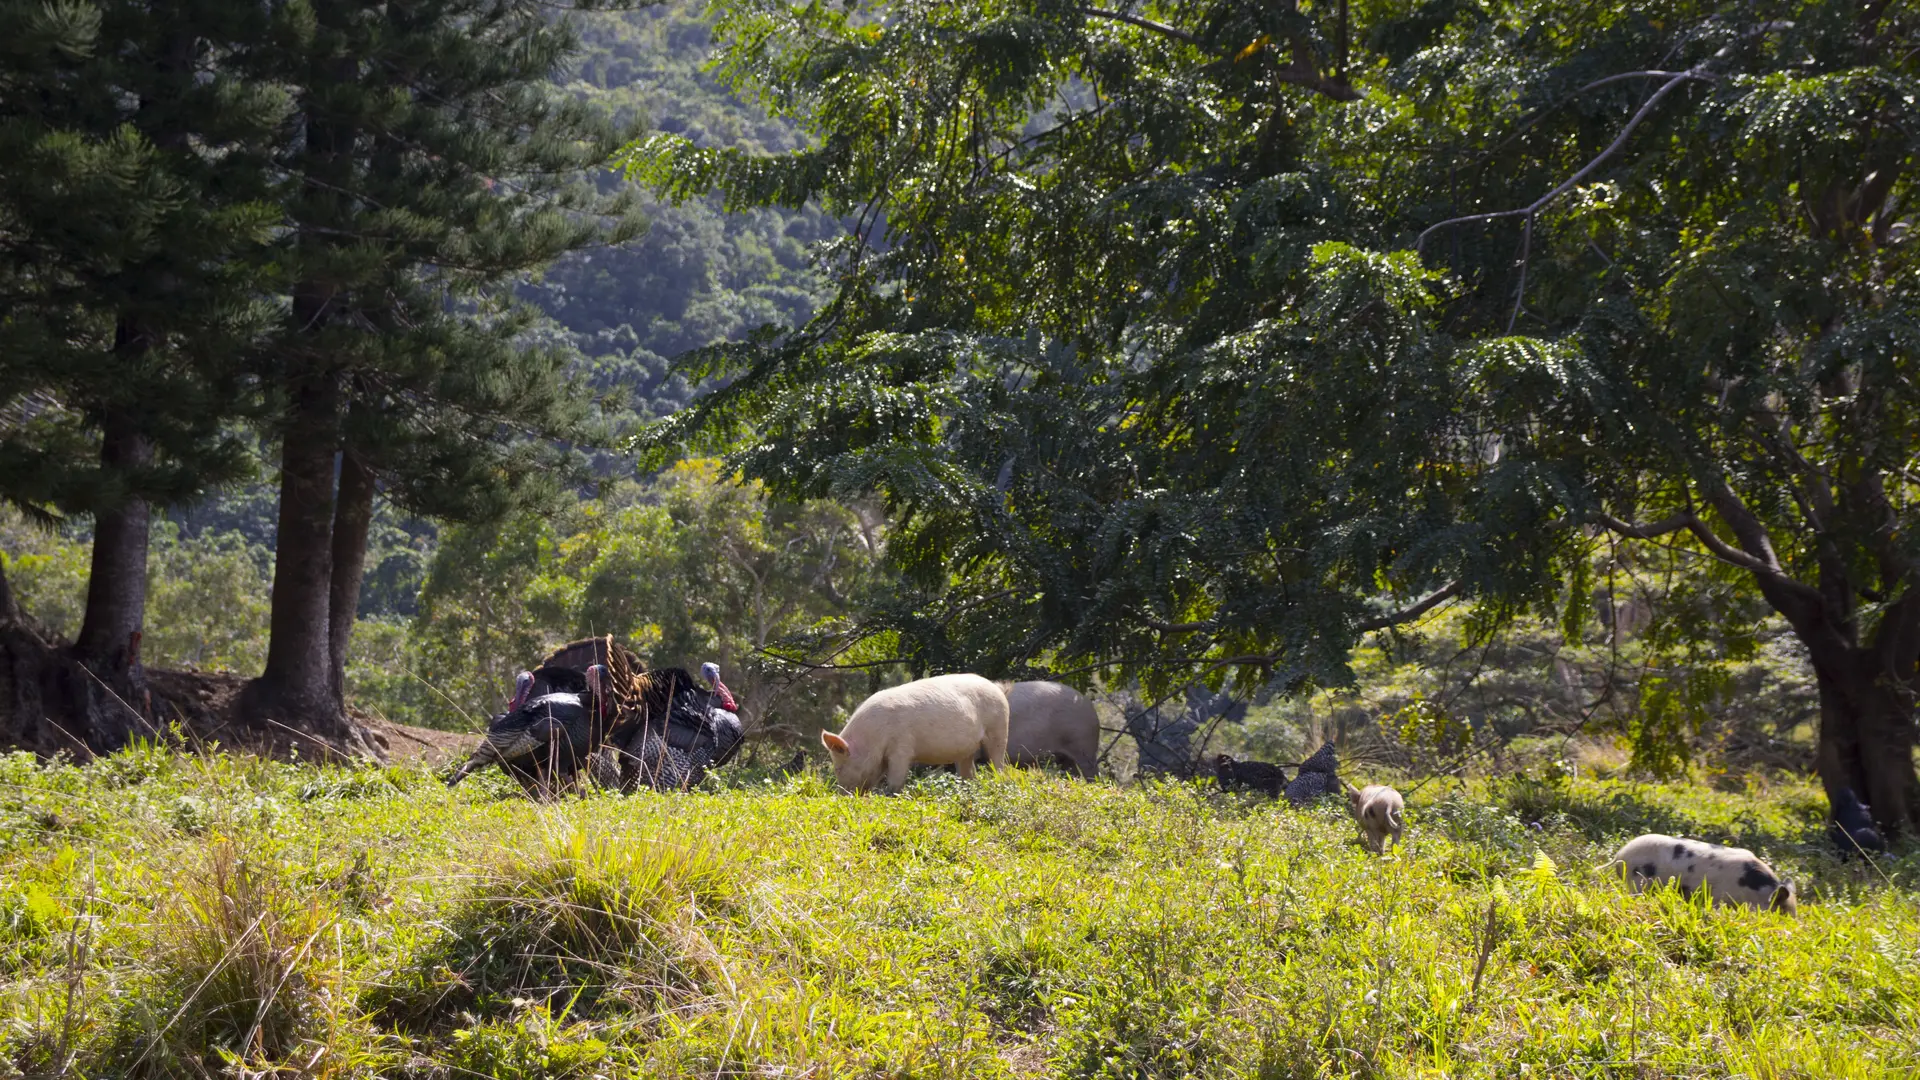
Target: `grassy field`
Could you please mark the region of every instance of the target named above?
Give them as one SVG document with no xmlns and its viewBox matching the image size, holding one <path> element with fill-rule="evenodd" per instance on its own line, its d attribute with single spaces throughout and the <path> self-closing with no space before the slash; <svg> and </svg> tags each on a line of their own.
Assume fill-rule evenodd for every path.
<svg viewBox="0 0 1920 1080">
<path fill-rule="evenodd" d="M 1373 1076 L 1888 1077 L 1920 1074 L 1920 857 L 1842 865 L 1819 851 L 1817 791 L 1795 780 L 1735 792 L 1582 778 L 1424 786 L 1411 802 L 1406 850 L 1383 859 L 1363 853 L 1337 805 L 1302 814 L 1182 786 L 1082 784 L 1055 776 L 927 777 L 898 798 L 833 796 L 817 775 L 683 796 L 594 796 L 539 807 L 512 795 L 497 773 L 450 791 L 422 768 L 340 769 L 138 751 L 82 768 L 0 757 L 0 1075 L 545 1077 L 636 1076 L 997 1077 Z M 1634 897 L 1594 872 L 1620 838 L 1650 829 L 1751 845 L 1802 888 L 1799 918 L 1706 907 L 1669 892 Z"/>
</svg>

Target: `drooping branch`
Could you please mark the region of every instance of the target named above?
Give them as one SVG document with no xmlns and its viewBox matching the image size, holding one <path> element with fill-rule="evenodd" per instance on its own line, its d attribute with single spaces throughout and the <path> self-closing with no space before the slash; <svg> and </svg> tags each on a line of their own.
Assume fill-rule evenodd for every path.
<svg viewBox="0 0 1920 1080">
<path fill-rule="evenodd" d="M 1416 240 L 1415 251 L 1423 251 L 1426 240 L 1433 232 L 1448 226 L 1523 216 L 1530 219 L 1555 200 L 1580 184 L 1624 146 L 1634 130 L 1650 116 L 1664 98 L 1689 81 L 1715 81 L 1718 77 L 1707 66 L 1728 55 L 1734 45 L 1730 43 L 1699 64 L 1679 73 L 1631 72 L 1598 80 L 1582 89 L 1589 89 L 1625 78 L 1669 76 L 1665 82 L 1646 100 L 1608 146 L 1570 177 L 1527 206 L 1516 209 L 1455 217 L 1438 222 L 1424 230 Z M 1740 40 L 1793 27 L 1790 21 L 1775 21 L 1766 23 L 1741 36 Z"/>
<path fill-rule="evenodd" d="M 1464 587 L 1462 582 L 1454 581 L 1404 609 L 1359 621 L 1354 628 L 1362 633 L 1383 629 L 1418 619 L 1439 605 L 1460 594 Z"/>
</svg>

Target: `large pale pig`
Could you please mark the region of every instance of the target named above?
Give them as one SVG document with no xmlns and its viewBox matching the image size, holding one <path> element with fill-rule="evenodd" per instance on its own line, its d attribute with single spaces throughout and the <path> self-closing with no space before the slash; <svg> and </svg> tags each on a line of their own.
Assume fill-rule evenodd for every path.
<svg viewBox="0 0 1920 1080">
<path fill-rule="evenodd" d="M 983 748 L 995 769 L 1006 767 L 1009 724 L 1008 698 L 998 685 L 976 674 L 949 674 L 910 682 L 874 693 L 857 708 L 839 733 L 822 732 L 821 741 L 829 751 L 839 787 L 846 791 L 868 791 L 884 779 L 888 789 L 897 792 L 904 787 L 911 764 L 953 765 L 964 779 L 973 777 L 975 753 Z"/>
<path fill-rule="evenodd" d="M 1093 703 L 1069 686 L 1047 681 L 1024 681 L 1004 687 L 1009 709 L 1008 756 L 1013 763 L 1026 766 L 1041 764 L 1056 756 L 1069 762 L 1082 779 L 1094 779 L 1098 763 L 1099 723 Z"/>
</svg>

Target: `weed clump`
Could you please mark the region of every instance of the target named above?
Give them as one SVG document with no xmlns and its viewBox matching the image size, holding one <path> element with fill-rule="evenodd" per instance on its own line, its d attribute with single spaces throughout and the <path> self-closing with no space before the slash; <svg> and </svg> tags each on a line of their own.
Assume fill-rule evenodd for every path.
<svg viewBox="0 0 1920 1080">
<path fill-rule="evenodd" d="M 535 1005 L 565 1016 L 594 1015 L 615 1001 L 648 1009 L 664 997 L 685 999 L 705 986 L 713 949 L 699 929 L 704 914 L 726 907 L 737 879 L 737 856 L 709 838 L 675 841 L 655 837 L 604 835 L 571 826 L 547 837 L 539 852 L 512 855 L 484 873 L 466 897 L 452 905 L 441 934 L 386 986 L 371 994 L 368 1003 L 397 1028 L 421 1033 L 472 1027 L 480 1020 L 498 1020 Z"/>
<path fill-rule="evenodd" d="M 337 915 L 320 894 L 297 888 L 267 863 L 248 857 L 234 842 L 222 840 L 210 845 L 202 864 L 181 875 L 177 890 L 159 902 L 146 951 L 145 992 L 127 995 L 120 1023 L 122 1068 L 129 1075 L 201 1075 L 226 1065 L 260 1069 L 292 1067 L 312 1074 L 324 1049 L 336 1045 L 345 1021 L 336 948 Z"/>
</svg>

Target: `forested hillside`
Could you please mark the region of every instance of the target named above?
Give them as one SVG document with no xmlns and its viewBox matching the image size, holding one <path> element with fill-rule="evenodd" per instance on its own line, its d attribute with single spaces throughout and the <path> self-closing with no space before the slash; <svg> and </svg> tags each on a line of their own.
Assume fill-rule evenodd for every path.
<svg viewBox="0 0 1920 1080">
<path fill-rule="evenodd" d="M 630 394 L 635 417 L 650 418 L 672 412 L 689 399 L 689 387 L 667 371 L 670 359 L 688 350 L 741 336 L 765 324 L 796 326 L 806 321 L 824 288 L 809 264 L 808 246 L 830 236 L 836 225 L 818 209 L 721 213 L 717 196 L 676 205 L 648 203 L 646 235 L 626 244 L 579 252 L 560 261 L 524 291 L 567 332 L 569 342 L 586 357 L 594 389 L 625 400 Z M 583 52 L 568 87 L 625 119 L 639 119 L 654 130 L 678 134 L 704 145 L 761 153 L 787 152 L 799 146 L 795 127 L 740 98 L 704 70 L 712 51 L 711 21 L 700 4 L 680 0 L 660 7 L 582 17 Z"/>
</svg>

